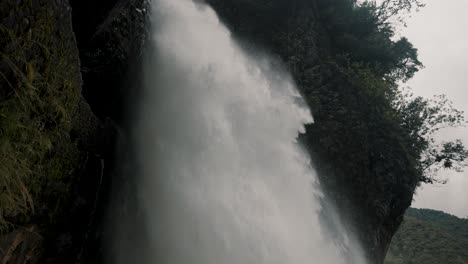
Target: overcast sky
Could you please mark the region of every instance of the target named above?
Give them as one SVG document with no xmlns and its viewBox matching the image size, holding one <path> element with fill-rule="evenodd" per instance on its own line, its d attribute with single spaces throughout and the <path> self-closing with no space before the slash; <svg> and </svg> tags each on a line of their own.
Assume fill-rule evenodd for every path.
<svg viewBox="0 0 468 264">
<path fill-rule="evenodd" d="M 419 13 L 413 14 L 412 18 L 408 19 L 408 27 L 402 30 L 402 35 L 406 36 L 418 48 L 420 60 L 424 63 L 425 68 L 406 84 L 412 88 L 415 94 L 427 97 L 437 94 L 446 94 L 454 103 L 457 108 L 465 111 L 465 116 L 468 120 L 468 0 L 426 0 L 427 5 Z M 430 208 L 444 211 L 462 217 L 468 217 L 468 168 L 463 173 L 444 172 L 441 176 L 450 179 L 446 185 L 425 185 L 418 189 L 413 206 L 419 208 Z M 444 140 L 459 138 L 468 146 L 468 128 L 444 130 L 439 137 Z"/>
</svg>

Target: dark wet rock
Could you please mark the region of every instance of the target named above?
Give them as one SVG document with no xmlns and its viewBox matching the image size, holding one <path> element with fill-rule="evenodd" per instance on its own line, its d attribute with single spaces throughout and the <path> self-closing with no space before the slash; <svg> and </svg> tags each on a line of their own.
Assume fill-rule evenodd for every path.
<svg viewBox="0 0 468 264">
<path fill-rule="evenodd" d="M 146 30 L 145 26 L 147 17 L 148 0 L 135 0 L 105 1 L 98 4 L 94 1 L 87 1 L 77 0 L 71 2 L 74 10 L 73 24 L 77 37 L 80 53 L 82 74 L 84 83 L 83 92 L 84 97 L 96 114 L 101 118 L 111 117 L 116 123 L 120 120 L 124 111 L 123 103 L 126 97 L 133 87 L 127 78 L 133 66 L 140 60 L 146 36 Z M 90 8 L 98 10 L 99 15 L 90 19 L 88 12 Z"/>
</svg>

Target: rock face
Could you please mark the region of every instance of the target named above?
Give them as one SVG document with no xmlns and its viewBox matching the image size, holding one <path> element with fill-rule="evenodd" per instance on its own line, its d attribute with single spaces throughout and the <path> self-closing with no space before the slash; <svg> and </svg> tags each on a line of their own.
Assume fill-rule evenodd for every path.
<svg viewBox="0 0 468 264">
<path fill-rule="evenodd" d="M 0 3 L 0 71 L 2 77 L 0 81 L 1 120 L 0 183 L 2 191 L 0 222 L 3 232 L 0 257 L 4 263 L 36 263 L 45 245 L 42 231 L 46 230 L 49 226 L 58 223 L 68 203 L 69 195 L 69 188 L 73 185 L 80 168 L 85 165 L 82 159 L 86 154 L 78 149 L 70 135 L 80 99 L 81 85 L 78 51 L 71 27 L 71 10 L 67 1 L 11 1 L 7 0 Z M 36 222 L 38 227 L 27 227 Z"/>
<path fill-rule="evenodd" d="M 109 178 L 116 136 L 115 121 L 119 120 L 122 107 L 121 102 L 128 86 L 123 85 L 133 59 L 138 59 L 144 37 L 145 1 L 132 0 L 112 1 L 74 1 L 70 4 L 68 0 L 45 1 L 37 0 L 27 1 L 5 0 L 0 3 L 0 187 L 0 263 L 61 263 L 84 262 L 87 254 L 99 255 L 99 249 L 87 252 L 87 244 L 98 243 L 99 235 L 94 227 L 100 216 L 96 211 L 103 210 L 98 199 L 105 190 L 101 185 Z M 87 259 L 98 259 L 97 255 Z M 96 239 L 89 239 L 92 234 Z"/>
<path fill-rule="evenodd" d="M 110 117 L 118 122 L 124 112 L 123 101 L 132 89 L 131 84 L 125 78 L 136 64 L 140 58 L 146 36 L 145 25 L 148 0 L 109 0 L 97 3 L 93 0 L 71 0 L 73 11 L 73 23 L 77 38 L 82 66 L 81 68 L 84 82 L 83 95 L 98 116 L 102 118 Z M 89 10 L 97 10 L 93 16 L 89 20 Z"/>
<path fill-rule="evenodd" d="M 33 0 L 1 0 L 0 5 L 0 188 L 0 263 L 101 263 L 103 231 L 99 222 L 104 219 L 106 198 L 115 176 L 112 170 L 115 152 L 114 147 L 124 115 L 126 98 L 137 92 L 127 77 L 136 75 L 146 37 L 145 24 L 148 0 L 57 0 L 53 1 Z M 391 238 L 400 224 L 404 211 L 410 204 L 415 184 L 404 177 L 405 171 L 394 164 L 388 165 L 393 175 L 390 179 L 382 179 L 371 170 L 370 165 L 389 161 L 372 152 L 373 143 L 352 131 L 353 122 L 342 122 L 347 116 L 365 114 L 351 81 L 330 61 L 331 51 L 325 25 L 321 24 L 314 1 L 264 0 L 253 6 L 246 0 L 207 0 L 236 35 L 241 37 L 246 48 L 259 46 L 283 61 L 312 107 L 316 125 L 310 126 L 303 140 L 309 147 L 329 196 L 351 225 L 357 226 L 357 232 L 371 260 L 375 263 L 382 262 Z M 351 171 L 339 162 L 347 158 L 346 153 L 339 157 L 328 155 L 326 146 L 335 146 L 368 154 L 366 160 L 353 160 L 362 171 Z M 391 138 L 384 138 L 384 144 L 393 145 Z M 331 123 L 336 123 L 333 130 L 328 129 Z"/>
</svg>

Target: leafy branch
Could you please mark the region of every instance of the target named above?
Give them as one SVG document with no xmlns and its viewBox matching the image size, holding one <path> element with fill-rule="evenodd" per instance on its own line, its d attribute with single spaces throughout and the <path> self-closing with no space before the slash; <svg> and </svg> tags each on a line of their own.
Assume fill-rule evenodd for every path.
<svg viewBox="0 0 468 264">
<path fill-rule="evenodd" d="M 442 169 L 449 169 L 460 172 L 467 166 L 468 152 L 461 140 L 450 141 L 437 144 L 435 137 L 441 129 L 465 126 L 464 112 L 456 109 L 451 101 L 444 95 L 439 95 L 435 96 L 431 99 L 426 99 L 422 97 L 414 97 L 412 93 L 406 91 L 397 93 L 393 100 L 393 106 L 399 114 L 400 118 L 400 124 L 406 131 L 408 136 L 409 146 L 414 155 L 420 158 L 419 168 L 422 174 L 421 181 L 427 183 L 445 183 L 445 180 L 440 180 L 436 178 L 436 173 Z"/>
</svg>

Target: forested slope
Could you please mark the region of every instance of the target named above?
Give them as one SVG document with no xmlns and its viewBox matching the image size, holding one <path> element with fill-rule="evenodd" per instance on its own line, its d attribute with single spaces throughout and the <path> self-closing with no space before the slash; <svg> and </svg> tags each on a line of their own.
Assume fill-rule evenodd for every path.
<svg viewBox="0 0 468 264">
<path fill-rule="evenodd" d="M 438 211 L 426 209 L 416 209 L 410 208 L 406 214 L 403 222 L 400 228 L 394 237 L 390 246 L 389 252 L 385 260 L 385 264 L 438 264 L 442 263 L 447 264 L 463 264 L 468 263 L 468 225 L 468 219 L 461 219 L 451 215 Z"/>
</svg>

